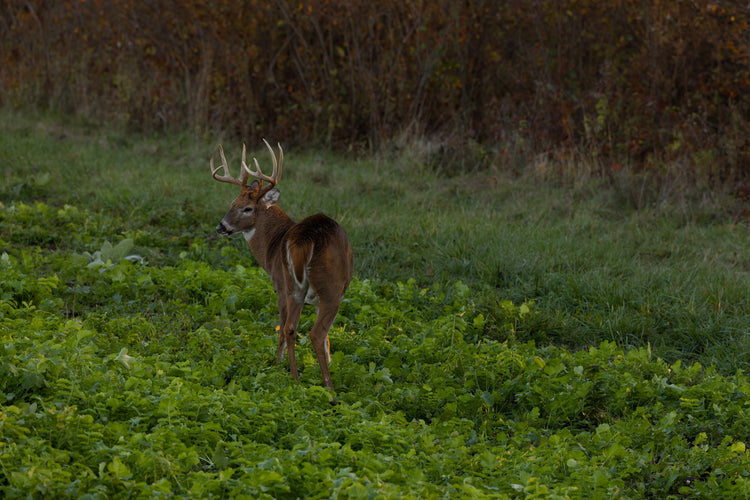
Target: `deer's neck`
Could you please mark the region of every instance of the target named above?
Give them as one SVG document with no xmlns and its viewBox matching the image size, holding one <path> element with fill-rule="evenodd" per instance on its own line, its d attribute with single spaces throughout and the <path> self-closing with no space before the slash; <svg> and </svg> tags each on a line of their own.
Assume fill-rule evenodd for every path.
<svg viewBox="0 0 750 500">
<path fill-rule="evenodd" d="M 245 233 L 248 244 L 254 256 L 258 262 L 270 275 L 274 275 L 274 267 L 282 261 L 277 257 L 282 250 L 282 244 L 283 238 L 289 228 L 293 226 L 294 222 L 288 217 L 282 209 L 275 205 L 273 205 L 263 210 L 265 211 L 259 215 L 255 227 L 252 232 Z"/>
</svg>

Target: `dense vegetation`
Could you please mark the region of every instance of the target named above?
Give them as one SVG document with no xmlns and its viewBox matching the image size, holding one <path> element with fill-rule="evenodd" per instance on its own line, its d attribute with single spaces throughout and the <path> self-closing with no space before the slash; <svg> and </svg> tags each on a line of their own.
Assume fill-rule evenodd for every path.
<svg viewBox="0 0 750 500">
<path fill-rule="evenodd" d="M 750 66 L 749 15 L 746 2 L 731 0 L 594 0 L 364 1 L 332 0 L 173 1 L 87 0 L 68 2 L 41 0 L 8 0 L 0 8 L 0 104 L 33 105 L 78 114 L 98 122 L 113 121 L 147 129 L 227 130 L 235 137 L 256 144 L 261 134 L 299 144 L 335 145 L 343 149 L 389 148 L 397 138 L 412 148 L 415 138 L 429 138 L 435 163 L 447 169 L 473 169 L 497 162 L 518 168 L 520 162 L 552 162 L 552 171 L 593 174 L 616 179 L 648 170 L 670 185 L 732 186 L 750 174 Z"/>
<path fill-rule="evenodd" d="M 151 137 L 5 112 L 0 125 L 0 495 L 9 498 L 114 498 L 197 497 L 254 498 L 635 498 L 744 498 L 750 494 L 750 383 L 747 379 L 749 306 L 747 229 L 710 203 L 629 211 L 616 191 L 595 185 L 559 188 L 527 178 L 509 182 L 497 171 L 447 178 L 410 158 L 360 159 L 353 164 L 335 156 L 288 150 L 281 204 L 294 218 L 320 209 L 337 218 L 350 232 L 358 269 L 332 332 L 332 374 L 342 405 L 332 408 L 306 337 L 314 311 L 303 315 L 299 350 L 300 384 L 274 362 L 277 318 L 273 289 L 241 241 L 220 239 L 212 231 L 235 191 L 208 178 L 207 153 L 214 145 L 182 135 Z M 232 162 L 237 149 L 224 144 Z"/>
</svg>

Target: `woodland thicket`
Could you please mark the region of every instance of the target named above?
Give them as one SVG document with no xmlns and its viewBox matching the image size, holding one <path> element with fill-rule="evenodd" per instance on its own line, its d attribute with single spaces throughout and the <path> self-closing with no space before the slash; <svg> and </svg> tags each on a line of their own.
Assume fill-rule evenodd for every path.
<svg viewBox="0 0 750 500">
<path fill-rule="evenodd" d="M 692 184 L 727 185 L 750 177 L 750 9 L 747 2 L 736 0 L 328 0 L 151 0 L 5 0 L 0 7 L 0 105 L 19 107 L 31 106 L 85 117 L 97 123 L 114 122 L 143 130 L 184 129 L 215 131 L 253 143 L 263 135 L 300 145 L 362 150 L 420 141 L 435 144 L 448 159 L 470 158 L 474 164 L 544 158 L 563 170 L 583 158 L 598 175 L 616 175 L 623 172 L 661 171 Z"/>
</svg>

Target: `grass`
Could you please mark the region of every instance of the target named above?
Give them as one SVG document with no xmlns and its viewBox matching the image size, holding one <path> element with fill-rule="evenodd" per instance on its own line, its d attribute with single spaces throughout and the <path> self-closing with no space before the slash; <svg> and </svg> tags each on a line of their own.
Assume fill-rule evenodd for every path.
<svg viewBox="0 0 750 500">
<path fill-rule="evenodd" d="M 5 112 L 0 122 L 0 496 L 7 498 L 301 498 L 567 498 L 747 498 L 750 385 L 745 375 L 747 320 L 747 228 L 733 224 L 718 202 L 626 209 L 615 190 L 592 181 L 537 182 L 531 172 L 515 179 L 496 169 L 467 174 L 431 170 L 415 152 L 392 158 L 356 158 L 288 147 L 281 205 L 296 219 L 319 209 L 337 218 L 348 229 L 356 255 L 357 271 L 331 332 L 333 377 L 340 405 L 332 408 L 309 343 L 312 307 L 303 312 L 297 353 L 301 383 L 275 364 L 277 311 L 269 278 L 255 264 L 241 238 L 220 239 L 213 230 L 237 189 L 210 180 L 206 160 L 221 138 L 180 135 L 151 137 Z M 225 147 L 237 161 L 238 144 Z"/>
<path fill-rule="evenodd" d="M 727 373 L 750 367 L 750 250 L 747 227 L 733 224 L 733 204 L 716 196 L 706 203 L 673 198 L 635 210 L 623 202 L 622 190 L 596 180 L 540 182 L 531 170 L 517 177 L 493 168 L 469 174 L 434 172 L 416 151 L 389 158 L 355 158 L 319 151 L 301 151 L 287 145 L 281 205 L 294 219 L 322 210 L 347 228 L 355 254 L 356 274 L 361 280 L 404 281 L 412 278 L 425 285 L 464 281 L 488 320 L 485 330 L 487 336 L 505 336 L 496 325 L 505 321 L 500 303 L 534 301 L 536 312 L 518 323 L 514 336 L 578 350 L 609 339 L 626 348 L 647 345 L 666 360 L 699 361 Z M 116 216 L 116 227 L 101 227 L 102 240 L 75 251 L 94 250 L 113 235 L 133 237 L 139 250 L 153 264 L 172 264 L 179 252 L 202 240 L 216 266 L 232 265 L 218 258 L 222 244 L 213 230 L 237 190 L 209 179 L 208 158 L 222 138 L 188 135 L 149 136 L 92 127 L 82 123 L 5 111 L 0 122 L 0 202 L 43 200 L 53 206 L 73 205 Z M 51 247 L 73 245 L 63 234 L 25 234 L 30 243 Z M 236 173 L 240 144 L 224 143 L 225 150 Z M 239 249 L 243 265 L 251 265 L 252 258 L 239 237 L 231 242 Z M 262 165 L 269 164 L 265 149 L 253 149 Z M 161 235 L 161 245 L 149 245 L 155 234 Z"/>
</svg>

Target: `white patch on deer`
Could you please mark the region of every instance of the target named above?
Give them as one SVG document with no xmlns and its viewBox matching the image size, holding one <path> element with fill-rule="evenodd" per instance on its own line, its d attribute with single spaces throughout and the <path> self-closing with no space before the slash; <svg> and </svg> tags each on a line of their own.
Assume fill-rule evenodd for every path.
<svg viewBox="0 0 750 500">
<path fill-rule="evenodd" d="M 220 224 L 220 226 L 223 226 L 226 231 L 230 234 L 234 233 L 234 229 L 227 221 L 223 219 Z"/>
<path fill-rule="evenodd" d="M 325 342 L 325 349 L 328 363 L 330 364 L 331 362 L 330 350 L 329 339 L 328 335 L 326 335 Z"/>
<path fill-rule="evenodd" d="M 289 244 L 287 241 L 287 257 L 290 275 L 293 277 L 294 286 L 292 292 L 295 299 L 298 303 L 317 305 L 318 301 L 317 293 L 316 292 L 311 285 L 309 279 L 308 267 L 313 254 L 314 247 L 311 246 L 310 253 L 303 269 L 303 275 L 300 281 L 297 277 L 289 248 Z"/>
<path fill-rule="evenodd" d="M 256 229 L 255 228 L 251 229 L 251 230 L 243 232 L 243 236 L 249 245 L 250 241 L 255 233 Z"/>
</svg>

